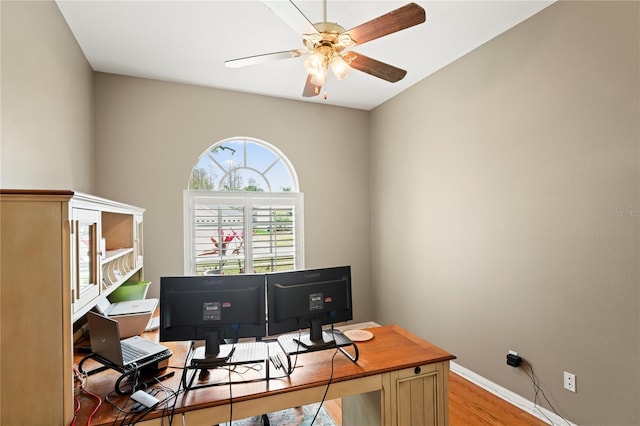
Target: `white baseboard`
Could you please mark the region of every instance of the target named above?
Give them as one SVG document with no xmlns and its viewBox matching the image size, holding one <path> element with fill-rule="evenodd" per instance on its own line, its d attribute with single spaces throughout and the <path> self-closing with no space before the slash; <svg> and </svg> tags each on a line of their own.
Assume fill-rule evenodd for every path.
<svg viewBox="0 0 640 426">
<path fill-rule="evenodd" d="M 547 409 L 539 406 L 515 393 L 501 386 L 496 384 L 466 368 L 459 365 L 454 362 L 450 362 L 450 368 L 451 372 L 455 373 L 515 406 L 524 411 L 551 425 L 564 426 L 578 426 L 567 420 Z"/>
</svg>

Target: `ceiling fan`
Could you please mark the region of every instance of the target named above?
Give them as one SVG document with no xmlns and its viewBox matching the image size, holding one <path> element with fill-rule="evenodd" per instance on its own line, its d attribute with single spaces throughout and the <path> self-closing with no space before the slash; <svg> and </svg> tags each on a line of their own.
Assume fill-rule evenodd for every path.
<svg viewBox="0 0 640 426">
<path fill-rule="evenodd" d="M 324 21 L 313 25 L 291 0 L 285 1 L 264 1 L 272 11 L 303 37 L 304 48 L 263 54 L 225 61 L 227 67 L 234 68 L 307 55 L 304 65 L 307 77 L 302 96 L 307 97 L 317 96 L 326 82 L 329 67 L 340 81 L 347 76 L 352 68 L 393 83 L 402 80 L 407 71 L 347 49 L 425 22 L 426 16 L 424 9 L 415 3 L 410 3 L 348 30 L 336 23 L 327 22 L 326 13 L 326 0 L 323 1 Z"/>
</svg>

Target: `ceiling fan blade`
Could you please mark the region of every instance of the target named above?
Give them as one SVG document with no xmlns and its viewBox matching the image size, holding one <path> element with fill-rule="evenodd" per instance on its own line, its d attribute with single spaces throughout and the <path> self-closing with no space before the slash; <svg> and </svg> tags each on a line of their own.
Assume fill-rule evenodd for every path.
<svg viewBox="0 0 640 426">
<path fill-rule="evenodd" d="M 322 86 L 319 86 L 313 83 L 312 82 L 312 76 L 308 73 L 305 85 L 302 96 L 305 97 L 313 97 L 319 95 L 322 88 Z"/>
<path fill-rule="evenodd" d="M 292 50 L 284 51 L 257 55 L 229 60 L 225 61 L 225 66 L 232 68 L 237 68 L 252 65 L 278 60 L 298 57 L 309 53 L 308 51 L 300 49 L 296 49 Z"/>
<path fill-rule="evenodd" d="M 353 68 L 378 78 L 394 83 L 403 79 L 406 75 L 407 71 L 366 56 L 352 51 L 350 51 L 343 55 L 346 62 Z"/>
<path fill-rule="evenodd" d="M 344 32 L 345 34 L 349 34 L 355 43 L 361 44 L 375 39 L 416 25 L 425 22 L 426 18 L 425 10 L 420 6 L 414 3 L 410 3 L 406 5 L 371 20 Z"/>
<path fill-rule="evenodd" d="M 297 33 L 302 35 L 309 34 L 317 34 L 318 32 L 316 28 L 291 0 L 286 1 L 278 0 L 271 1 L 267 0 L 263 0 L 266 5 L 281 19 L 291 27 Z"/>
</svg>

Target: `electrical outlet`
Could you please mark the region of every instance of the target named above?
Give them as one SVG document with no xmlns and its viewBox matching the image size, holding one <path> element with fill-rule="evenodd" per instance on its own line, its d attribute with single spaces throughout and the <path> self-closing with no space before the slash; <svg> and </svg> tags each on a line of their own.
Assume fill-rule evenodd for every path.
<svg viewBox="0 0 640 426">
<path fill-rule="evenodd" d="M 575 374 L 569 373 L 571 372 L 564 371 L 564 388 L 572 392 L 576 392 L 576 378 Z"/>
</svg>

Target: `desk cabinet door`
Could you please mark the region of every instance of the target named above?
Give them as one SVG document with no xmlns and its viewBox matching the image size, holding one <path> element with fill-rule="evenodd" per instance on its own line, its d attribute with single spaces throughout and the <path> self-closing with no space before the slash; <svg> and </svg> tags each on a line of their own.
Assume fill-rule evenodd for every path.
<svg viewBox="0 0 640 426">
<path fill-rule="evenodd" d="M 392 426 L 411 426 L 444 425 L 448 424 L 446 401 L 447 397 L 444 382 L 444 365 L 439 363 L 402 370 L 395 373 L 396 377 L 392 379 L 392 413 L 396 413 L 392 417 Z"/>
</svg>

